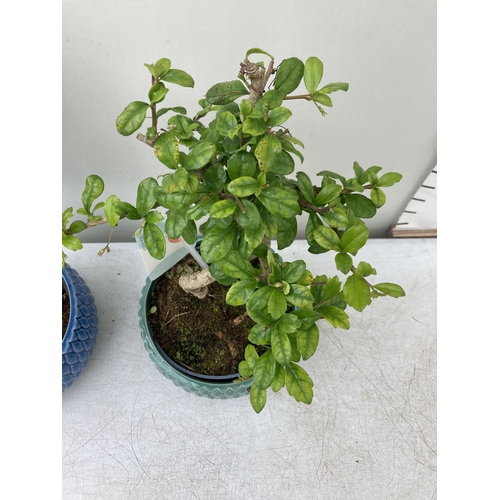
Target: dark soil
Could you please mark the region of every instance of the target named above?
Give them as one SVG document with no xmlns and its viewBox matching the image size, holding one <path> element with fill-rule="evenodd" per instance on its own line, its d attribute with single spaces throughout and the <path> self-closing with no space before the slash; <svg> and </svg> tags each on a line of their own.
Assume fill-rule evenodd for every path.
<svg viewBox="0 0 500 500">
<path fill-rule="evenodd" d="M 67 329 L 69 321 L 70 315 L 70 304 L 69 295 L 63 281 L 62 286 L 62 337 L 63 339 Z"/>
<path fill-rule="evenodd" d="M 244 352 L 248 343 L 248 333 L 255 323 L 248 317 L 244 306 L 238 307 L 226 305 L 225 298 L 228 288 L 216 282 L 209 286 L 209 295 L 203 300 L 183 291 L 178 284 L 178 279 L 181 274 L 201 269 L 192 256 L 187 256 L 156 281 L 156 285 L 152 293 L 149 305 L 148 320 L 155 339 L 170 358 L 195 373 L 207 375 L 229 375 L 238 373 L 238 364 L 244 357 Z"/>
</svg>

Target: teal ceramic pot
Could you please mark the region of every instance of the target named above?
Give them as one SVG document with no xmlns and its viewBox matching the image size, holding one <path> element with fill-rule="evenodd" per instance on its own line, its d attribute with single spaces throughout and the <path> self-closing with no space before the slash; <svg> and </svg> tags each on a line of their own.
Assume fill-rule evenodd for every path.
<svg viewBox="0 0 500 500">
<path fill-rule="evenodd" d="M 239 376 L 238 374 L 226 376 L 216 377 L 197 374 L 190 371 L 179 365 L 164 352 L 157 343 L 154 338 L 154 334 L 149 325 L 147 319 L 147 312 L 150 308 L 149 304 L 152 291 L 154 290 L 155 282 L 147 278 L 141 294 L 139 313 L 139 324 L 144 345 L 151 359 L 161 373 L 175 384 L 186 391 L 197 395 L 214 399 L 224 399 L 235 398 L 247 395 L 252 384 L 251 379 L 240 382 L 236 382 Z"/>
<path fill-rule="evenodd" d="M 70 317 L 66 332 L 62 340 L 62 391 L 70 387 L 81 374 L 93 352 L 96 343 L 98 318 L 94 299 L 90 290 L 80 275 L 72 268 L 66 264 L 62 271 L 62 278 L 68 292 L 70 300 Z"/>
</svg>

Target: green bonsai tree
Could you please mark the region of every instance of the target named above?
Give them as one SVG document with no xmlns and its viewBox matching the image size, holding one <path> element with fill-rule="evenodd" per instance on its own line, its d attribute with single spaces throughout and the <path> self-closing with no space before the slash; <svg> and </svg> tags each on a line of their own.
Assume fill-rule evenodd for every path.
<svg viewBox="0 0 500 500">
<path fill-rule="evenodd" d="M 320 171 L 321 184 L 317 187 L 305 172 L 295 172 L 296 161 L 305 161 L 299 148 L 305 147 L 287 126 L 293 112 L 285 105 L 299 99 L 311 101 L 324 116 L 324 107 L 332 106 L 331 93 L 348 90 L 347 83 L 331 83 L 321 86 L 324 64 L 315 56 L 303 62 L 295 57 L 286 58 L 276 68 L 274 58 L 263 50 L 255 48 L 248 51 L 236 79 L 214 84 L 199 102 L 200 110 L 190 119 L 182 106 L 160 107 L 169 90 L 164 83 L 194 87 L 193 78 L 183 71 L 171 68 L 171 61 L 165 58 L 146 66 L 152 76 L 147 101 L 134 101 L 117 117 L 116 128 L 121 135 L 130 136 L 146 123 L 145 133 L 136 137 L 151 148 L 167 171 L 157 179 L 148 177 L 138 185 L 136 205 L 121 201 L 115 194 L 94 205 L 104 189 L 104 183 L 98 175 L 89 175 L 82 197 L 83 207 L 76 212 L 88 220 L 71 222 L 72 208 L 63 212 L 63 245 L 74 251 L 82 246 L 76 234 L 95 225 L 106 223 L 113 227 L 123 218 L 140 221 L 147 249 L 155 259 L 162 259 L 166 250 L 166 237 L 157 224 L 164 219 L 164 231 L 172 239 L 182 238 L 191 245 L 202 235 L 200 254 L 209 267 L 182 280 L 184 289 L 202 299 L 207 292 L 206 286 L 215 280 L 228 286 L 226 301 L 231 306 L 244 305 L 255 325 L 249 333 L 249 344 L 238 368 L 242 378 L 253 377 L 250 399 L 254 411 L 260 412 L 266 404 L 267 390 L 278 391 L 284 387 L 298 402 L 311 403 L 313 396 L 313 382 L 299 361 L 308 359 L 315 353 L 319 338 L 318 320 L 324 319 L 336 328 L 349 329 L 348 306 L 360 312 L 375 299 L 383 296 L 400 297 L 406 295 L 400 286 L 390 283 L 371 283 L 377 271 L 367 262 L 354 263 L 353 258 L 367 241 L 370 232 L 362 220 L 373 217 L 386 200 L 384 189 L 400 181 L 402 175 L 392 172 L 381 174 L 381 167 L 371 166 L 365 170 L 355 161 L 351 179 L 329 170 Z M 332 265 L 340 272 L 332 276 L 313 276 L 303 259 L 284 263 L 270 250 L 271 240 L 276 238 L 278 250 L 291 246 L 297 236 L 297 217 L 307 213 L 306 238 L 312 254 L 332 252 Z M 250 61 L 256 54 L 269 60 L 268 64 Z M 307 92 L 294 94 L 302 81 Z M 254 345 L 266 347 L 260 357 Z M 103 209 L 104 217 L 95 213 Z"/>
</svg>

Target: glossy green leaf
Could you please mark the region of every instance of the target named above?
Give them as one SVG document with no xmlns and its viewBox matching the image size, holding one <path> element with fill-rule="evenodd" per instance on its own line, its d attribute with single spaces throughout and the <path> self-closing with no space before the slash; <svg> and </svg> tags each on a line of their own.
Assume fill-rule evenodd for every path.
<svg viewBox="0 0 500 500">
<path fill-rule="evenodd" d="M 249 341 L 256 345 L 269 345 L 270 343 L 271 327 L 257 324 L 258 325 L 254 325 L 250 331 L 248 338 Z"/>
<path fill-rule="evenodd" d="M 274 289 L 270 286 L 266 286 L 255 291 L 249 299 L 247 303 L 247 311 L 249 316 L 257 323 L 264 326 L 270 326 L 276 322 L 268 311 L 268 305 L 270 296 Z"/>
<path fill-rule="evenodd" d="M 312 94 L 316 91 L 319 84 L 323 76 L 323 63 L 316 57 L 309 57 L 306 61 L 304 68 L 304 83 L 309 93 Z"/>
<path fill-rule="evenodd" d="M 226 228 L 216 227 L 218 226 L 213 227 L 206 233 L 200 246 L 200 250 L 203 260 L 208 263 L 217 262 L 224 258 L 231 248 L 236 237 L 238 228 L 237 225 L 233 224 Z"/>
<path fill-rule="evenodd" d="M 255 204 L 248 200 L 244 198 L 240 200 L 244 213 L 239 206 L 235 212 L 236 221 L 243 229 L 250 228 L 257 228 L 261 227 L 261 219 L 259 211 L 255 205 Z"/>
<path fill-rule="evenodd" d="M 224 259 L 219 261 L 218 264 L 222 271 L 228 276 L 239 279 L 255 279 L 260 273 L 260 271 L 252 266 L 250 262 L 242 257 L 238 251 L 232 249 L 225 255 Z"/>
<path fill-rule="evenodd" d="M 236 282 L 231 286 L 226 295 L 226 301 L 229 305 L 233 306 L 237 306 L 244 305 L 255 289 L 256 283 L 255 279 L 243 279 Z"/>
<path fill-rule="evenodd" d="M 255 174 L 256 170 L 256 159 L 252 154 L 245 151 L 241 151 L 231 155 L 228 161 L 227 166 L 227 170 L 230 178 L 234 180 L 240 177 L 251 177 Z"/>
<path fill-rule="evenodd" d="M 284 295 L 282 291 L 276 288 L 272 287 L 272 291 L 270 292 L 267 307 L 268 311 L 275 320 L 279 318 L 286 312 L 287 306 L 287 302 Z"/>
<path fill-rule="evenodd" d="M 240 97 L 249 94 L 249 92 L 243 83 L 239 80 L 232 80 L 234 81 L 223 82 L 216 84 L 209 89 L 206 94 L 206 98 L 209 103 L 216 105 L 223 105 L 228 104 Z"/>
<path fill-rule="evenodd" d="M 283 366 L 277 363 L 275 375 L 271 384 L 271 388 L 273 392 L 277 392 L 282 389 L 285 385 L 285 370 Z"/>
<path fill-rule="evenodd" d="M 217 148 L 215 144 L 208 142 L 201 142 L 196 145 L 189 153 L 186 157 L 184 167 L 188 170 L 195 170 L 200 169 L 206 166 L 209 162 L 215 155 Z"/>
<path fill-rule="evenodd" d="M 92 213 L 91 207 L 94 201 L 103 193 L 104 189 L 104 183 L 101 177 L 95 174 L 87 176 L 85 187 L 81 199 L 83 207 L 88 214 Z"/>
<path fill-rule="evenodd" d="M 290 315 L 292 315 L 299 319 L 300 324 L 297 328 L 301 330 L 307 330 L 320 319 L 323 317 L 317 311 L 305 309 L 298 309 L 291 312 Z"/>
<path fill-rule="evenodd" d="M 320 89 L 319 88 L 320 92 L 328 94 L 334 92 L 339 91 L 337 90 L 347 91 L 349 87 L 349 83 L 340 82 L 336 82 L 338 83 L 330 83 Z"/>
<path fill-rule="evenodd" d="M 314 299 L 308 287 L 301 285 L 295 284 L 290 285 L 290 291 L 286 297 L 287 301 L 294 305 L 298 307 L 305 308 L 313 305 Z"/>
<path fill-rule="evenodd" d="M 229 111 L 224 111 L 217 116 L 216 123 L 216 129 L 221 136 L 227 137 L 231 130 L 235 129 L 237 127 L 238 123 L 234 115 Z"/>
<path fill-rule="evenodd" d="M 306 263 L 302 260 L 296 260 L 283 266 L 283 280 L 284 280 L 291 284 L 296 283 L 303 275 L 306 270 Z"/>
<path fill-rule="evenodd" d="M 343 292 L 343 298 L 351 307 L 360 312 L 371 303 L 370 292 L 370 288 L 364 279 L 355 274 L 348 277 L 344 285 Z"/>
<path fill-rule="evenodd" d="M 292 353 L 292 348 L 288 334 L 280 328 L 279 323 L 272 329 L 271 336 L 271 346 L 273 355 L 275 359 L 280 365 L 285 366 L 290 362 Z"/>
<path fill-rule="evenodd" d="M 340 194 L 342 190 L 341 186 L 337 184 L 332 182 L 324 185 L 318 194 L 315 196 L 314 203 L 317 206 L 326 204 L 330 203 L 336 199 Z"/>
<path fill-rule="evenodd" d="M 326 94 L 320 91 L 316 91 L 311 96 L 313 101 L 317 103 L 321 104 L 325 106 L 332 107 L 333 105 L 331 98 Z"/>
<path fill-rule="evenodd" d="M 182 70 L 174 69 L 170 69 L 167 73 L 162 75 L 160 78 L 161 80 L 176 84 L 185 87 L 194 87 L 194 80 L 189 74 Z"/>
<path fill-rule="evenodd" d="M 210 209 L 210 215 L 214 218 L 221 218 L 226 217 L 232 214 L 237 207 L 236 201 L 227 199 L 229 200 L 221 200 L 213 204 Z"/>
<path fill-rule="evenodd" d="M 287 95 L 294 91 L 299 85 L 302 79 L 304 72 L 304 63 L 296 57 L 291 57 L 293 58 L 286 59 L 282 62 L 277 71 L 274 88 L 279 91 L 283 95 Z"/>
<path fill-rule="evenodd" d="M 298 402 L 302 402 L 308 404 L 312 403 L 313 395 L 313 382 L 305 370 L 300 366 L 292 362 L 285 368 L 285 382 L 288 393 Z"/>
<path fill-rule="evenodd" d="M 162 108 L 158 110 L 156 114 L 157 118 L 158 118 L 170 111 L 171 111 L 185 115 L 187 114 L 187 112 L 186 108 L 179 106 L 175 106 L 177 107 Z"/>
<path fill-rule="evenodd" d="M 183 190 L 188 193 L 192 194 L 196 193 L 198 189 L 199 181 L 198 177 L 194 174 L 187 171 L 184 167 L 179 167 L 172 176 L 173 186 L 175 186 L 175 191 Z"/>
<path fill-rule="evenodd" d="M 336 328 L 349 329 L 350 327 L 349 318 L 347 314 L 341 309 L 337 307 L 333 306 L 323 306 L 317 309 L 317 311 L 322 314 L 325 319 L 333 326 Z"/>
<path fill-rule="evenodd" d="M 191 245 L 193 245 L 196 243 L 198 234 L 196 223 L 192 220 L 188 219 L 185 227 L 182 233 L 182 237 L 185 241 L 187 243 Z"/>
<path fill-rule="evenodd" d="M 239 197 L 246 197 L 252 195 L 261 187 L 256 179 L 252 177 L 244 176 L 245 177 L 240 177 L 230 182 L 227 187 L 227 190 L 232 194 Z"/>
<path fill-rule="evenodd" d="M 158 82 L 152 86 L 149 91 L 148 95 L 150 102 L 155 104 L 161 102 L 165 97 L 168 91 L 168 90 L 162 82 Z"/>
<path fill-rule="evenodd" d="M 269 112 L 267 124 L 268 127 L 279 126 L 285 122 L 291 117 L 292 113 L 288 108 L 282 107 L 277 107 Z"/>
<path fill-rule="evenodd" d="M 259 414 L 265 406 L 267 398 L 266 390 L 262 390 L 257 387 L 255 383 L 251 386 L 250 393 L 250 402 L 254 411 Z"/>
<path fill-rule="evenodd" d="M 260 140 L 255 149 L 255 156 L 258 162 L 260 170 L 266 172 L 270 171 L 277 157 L 282 151 L 282 146 L 280 140 L 273 134 L 269 134 L 271 135 L 267 135 Z"/>
<path fill-rule="evenodd" d="M 282 175 L 289 175 L 294 171 L 295 167 L 295 163 L 293 159 L 289 153 L 283 150 L 276 158 L 269 170 L 270 174 L 271 173 Z M 266 172 L 261 172 L 264 174 Z"/>
<path fill-rule="evenodd" d="M 256 360 L 253 369 L 253 376 L 254 384 L 258 389 L 264 390 L 268 388 L 271 384 L 275 374 L 276 368 L 276 361 L 271 350 L 268 350 Z"/>
<path fill-rule="evenodd" d="M 149 108 L 149 104 L 144 102 L 134 101 L 128 105 L 122 113 L 118 117 L 116 121 L 116 126 L 117 130 L 121 135 L 128 136 L 138 130 L 142 125 L 145 119 L 147 111 Z"/>
<path fill-rule="evenodd" d="M 246 360 L 241 360 L 238 366 L 238 371 L 241 376 L 246 378 L 251 376 L 253 372 L 253 369 L 251 368 Z"/>
<path fill-rule="evenodd" d="M 337 269 L 344 274 L 346 274 L 351 270 L 353 263 L 352 258 L 349 254 L 345 253 L 338 253 L 335 257 L 335 261 Z"/>
<path fill-rule="evenodd" d="M 81 232 L 87 228 L 86 222 L 79 220 L 72 222 L 69 228 L 68 229 L 68 233 L 72 235 L 77 234 Z M 109 220 L 108 218 L 108 222 L 109 224 Z"/>
<path fill-rule="evenodd" d="M 266 105 L 269 110 L 275 109 L 281 105 L 283 101 L 283 94 L 279 91 L 274 89 L 269 91 L 265 92 L 260 101 L 261 102 Z"/>
<path fill-rule="evenodd" d="M 319 327 L 315 324 L 313 324 L 307 328 L 300 329 L 296 334 L 297 347 L 303 359 L 306 360 L 310 358 L 316 351 L 319 341 Z"/>
<path fill-rule="evenodd" d="M 163 133 L 158 136 L 155 142 L 153 149 L 156 156 L 164 165 L 171 169 L 177 169 L 179 162 L 179 145 L 177 140 L 173 134 L 169 133 Z"/>
<path fill-rule="evenodd" d="M 120 201 L 116 195 L 109 196 L 104 205 L 103 209 L 109 225 L 114 228 L 120 219 L 120 215 L 115 211 L 114 204 L 118 201 Z"/>
<path fill-rule="evenodd" d="M 377 186 L 380 187 L 389 187 L 397 183 L 402 179 L 402 175 L 398 173 L 393 172 L 389 172 L 384 174 L 378 179 Z"/>
<path fill-rule="evenodd" d="M 76 236 L 65 234 L 63 231 L 62 236 L 62 245 L 70 250 L 75 251 L 79 250 L 83 248 L 82 242 Z"/>
<path fill-rule="evenodd" d="M 369 231 L 367 227 L 363 224 L 359 224 L 359 225 L 351 227 L 345 231 L 341 239 L 340 245 L 343 251 L 354 255 L 365 245 L 368 239 L 369 235 Z"/>
<path fill-rule="evenodd" d="M 244 133 L 253 136 L 259 136 L 265 133 L 267 127 L 262 118 L 254 118 L 248 117 L 243 123 L 242 129 Z"/>
<path fill-rule="evenodd" d="M 253 54 L 262 54 L 266 55 L 273 60 L 274 60 L 274 57 L 272 55 L 265 51 L 259 48 L 250 48 L 246 53 L 246 58 L 248 59 L 249 56 Z"/>
<path fill-rule="evenodd" d="M 322 247 L 328 250 L 342 251 L 341 241 L 339 237 L 335 231 L 329 227 L 321 225 L 316 227 L 313 231 L 315 241 Z"/>
<path fill-rule="evenodd" d="M 145 179 L 139 184 L 137 194 L 136 207 L 139 214 L 142 218 L 144 216 L 152 209 L 156 202 L 155 193 L 155 189 L 158 188 L 158 183 L 155 178 L 150 177 Z"/>
<path fill-rule="evenodd" d="M 253 250 L 261 244 L 264 236 L 264 230 L 263 226 L 257 226 L 255 227 L 246 227 L 244 231 L 244 241 L 248 244 L 249 248 Z"/>
<path fill-rule="evenodd" d="M 314 189 L 312 182 L 307 174 L 303 172 L 297 172 L 296 176 L 298 182 L 298 186 L 304 198 L 311 203 L 314 203 L 315 198 Z"/>
<path fill-rule="evenodd" d="M 404 289 L 400 286 L 393 283 L 385 283 L 380 283 L 372 286 L 376 289 L 386 295 L 396 298 L 402 297 L 406 295 Z"/>
<path fill-rule="evenodd" d="M 145 63 L 144 65 L 148 68 L 153 76 L 157 79 L 168 72 L 171 66 L 171 61 L 166 58 L 161 58 L 154 64 L 149 64 Z"/>
<path fill-rule="evenodd" d="M 291 219 L 300 213 L 300 207 L 297 201 L 297 197 L 289 191 L 279 188 L 273 187 L 271 188 L 263 189 L 258 197 L 259 201 L 273 214 L 284 219 Z"/>
<path fill-rule="evenodd" d="M 120 217 L 124 217 L 130 220 L 139 220 L 142 218 L 139 214 L 134 206 L 129 203 L 120 201 L 114 201 L 113 206 L 115 211 Z"/>
<path fill-rule="evenodd" d="M 346 194 L 345 197 L 347 206 L 351 209 L 356 216 L 364 218 L 369 218 L 373 217 L 376 213 L 377 208 L 376 207 L 372 200 L 363 195 L 359 194 Z"/>
<path fill-rule="evenodd" d="M 151 256 L 157 260 L 161 260 L 165 256 L 166 250 L 166 244 L 165 237 L 163 233 L 156 224 L 146 223 L 143 228 L 144 234 L 144 241 L 147 249 Z"/>
<path fill-rule="evenodd" d="M 180 209 L 178 210 L 169 210 L 165 224 L 165 231 L 168 236 L 173 239 L 178 239 L 183 233 L 189 221 L 186 216 L 186 209 Z"/>
<path fill-rule="evenodd" d="M 370 196 L 371 199 L 377 208 L 381 207 L 385 204 L 386 200 L 386 196 L 384 192 L 379 188 L 375 187 L 371 189 Z"/>
</svg>

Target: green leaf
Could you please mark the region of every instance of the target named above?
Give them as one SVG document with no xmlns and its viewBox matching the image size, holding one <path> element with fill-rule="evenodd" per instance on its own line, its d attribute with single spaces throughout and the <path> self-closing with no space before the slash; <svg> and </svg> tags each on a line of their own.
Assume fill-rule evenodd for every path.
<svg viewBox="0 0 500 500">
<path fill-rule="evenodd" d="M 199 143 L 190 151 L 185 160 L 185 164 L 184 165 L 187 170 L 195 170 L 200 169 L 207 165 L 209 162 L 215 155 L 217 148 L 215 144 L 208 142 Z"/>
<path fill-rule="evenodd" d="M 253 409 L 257 414 L 261 412 L 265 405 L 266 404 L 267 396 L 266 390 L 262 390 L 257 387 L 255 383 L 251 386 L 250 393 L 250 401 Z"/>
<path fill-rule="evenodd" d="M 256 171 L 256 162 L 255 158 L 252 154 L 245 151 L 242 151 L 232 154 L 228 161 L 227 166 L 227 170 L 230 178 L 234 180 L 240 177 L 253 177 Z"/>
<path fill-rule="evenodd" d="M 333 105 L 331 98 L 326 94 L 320 91 L 316 91 L 311 97 L 314 102 L 330 107 L 334 106 Z"/>
<path fill-rule="evenodd" d="M 246 346 L 244 356 L 250 368 L 254 367 L 256 361 L 258 360 L 259 356 L 254 346 L 250 344 Z"/>
<path fill-rule="evenodd" d="M 376 213 L 377 208 L 374 203 L 370 199 L 363 195 L 359 194 L 346 194 L 345 197 L 347 206 L 351 209 L 356 216 L 364 218 L 369 218 L 373 217 Z"/>
<path fill-rule="evenodd" d="M 158 82 L 152 86 L 149 91 L 148 96 L 151 103 L 158 103 L 162 101 L 165 97 L 168 91 L 168 90 L 164 85 L 162 82 Z"/>
<path fill-rule="evenodd" d="M 287 302 L 283 293 L 283 292 L 276 288 L 270 287 L 272 290 L 269 295 L 267 307 L 268 312 L 269 312 L 274 320 L 279 318 L 286 312 L 287 306 Z"/>
<path fill-rule="evenodd" d="M 342 249 L 341 245 L 341 241 L 336 232 L 331 228 L 326 226 L 320 225 L 314 229 L 313 234 L 316 241 L 320 246 L 328 250 L 332 250 L 341 251 Z"/>
<path fill-rule="evenodd" d="M 301 192 L 305 199 L 311 203 L 314 203 L 315 197 L 314 190 L 312 182 L 307 174 L 303 172 L 297 172 L 296 177 L 297 175 L 298 186 Z"/>
<path fill-rule="evenodd" d="M 270 344 L 270 339 L 271 329 L 269 326 L 265 326 L 257 324 L 258 325 L 254 325 L 250 331 L 248 338 L 249 341 L 256 345 L 266 345 Z"/>
<path fill-rule="evenodd" d="M 272 59 L 273 61 L 274 59 L 274 57 L 270 54 L 259 48 L 252 48 L 248 50 L 246 54 L 246 56 L 247 60 L 249 56 L 253 54 L 262 54 L 266 55 Z"/>
<path fill-rule="evenodd" d="M 79 250 L 83 248 L 82 242 L 76 237 L 75 236 L 66 234 L 63 231 L 62 236 L 62 245 L 70 250 L 75 251 Z"/>
<path fill-rule="evenodd" d="M 120 201 L 116 195 L 109 196 L 104 205 L 104 212 L 110 226 L 114 228 L 120 219 L 120 215 L 115 211 L 114 204 L 118 201 Z"/>
<path fill-rule="evenodd" d="M 233 224 L 226 228 L 223 228 L 215 226 L 211 228 L 204 236 L 203 240 L 200 246 L 200 250 L 203 260 L 208 263 L 217 262 L 224 258 L 231 248 L 236 237 L 238 228 L 236 224 Z"/>
<path fill-rule="evenodd" d="M 237 207 L 236 201 L 232 200 L 222 200 L 213 204 L 210 210 L 210 215 L 214 218 L 221 218 L 226 217 L 230 215 L 234 212 Z"/>
<path fill-rule="evenodd" d="M 185 87 L 194 87 L 194 80 L 189 74 L 182 70 L 174 69 L 170 69 L 168 72 L 160 77 L 161 80 L 176 84 Z"/>
<path fill-rule="evenodd" d="M 218 264 L 220 268 L 226 275 L 231 277 L 245 280 L 254 279 L 254 285 L 255 283 L 255 279 L 260 273 L 260 271 L 252 266 L 250 262 L 242 257 L 238 251 L 230 249 L 223 259 L 219 261 Z"/>
<path fill-rule="evenodd" d="M 227 137 L 231 131 L 237 127 L 238 123 L 234 115 L 229 111 L 224 111 L 217 116 L 216 121 L 216 129 L 221 136 Z"/>
<path fill-rule="evenodd" d="M 139 220 L 142 218 L 139 214 L 134 206 L 129 203 L 120 201 L 116 201 L 113 203 L 114 211 L 121 217 L 125 217 L 131 220 Z"/>
<path fill-rule="evenodd" d="M 279 126 L 285 122 L 291 117 L 292 113 L 288 108 L 282 107 L 278 107 L 270 111 L 268 118 L 267 125 L 268 127 Z"/>
<path fill-rule="evenodd" d="M 390 283 L 384 282 L 386 283 L 380 283 L 372 286 L 376 289 L 385 295 L 387 295 L 396 298 L 402 297 L 406 295 L 402 287 L 396 284 Z"/>
<path fill-rule="evenodd" d="M 208 214 L 211 207 L 215 200 L 215 196 L 209 196 L 211 197 L 204 198 L 197 202 L 193 207 L 188 210 L 186 214 L 189 219 L 194 220 L 198 220 Z"/>
<path fill-rule="evenodd" d="M 310 358 L 315 352 L 317 348 L 319 341 L 319 327 L 315 324 L 313 324 L 307 328 L 301 329 L 296 332 L 297 347 L 303 359 L 306 360 Z"/>
<path fill-rule="evenodd" d="M 261 219 L 259 211 L 255 205 L 255 204 L 248 200 L 243 198 L 240 201 L 243 207 L 244 213 L 239 206 L 235 212 L 236 221 L 243 229 L 250 228 L 257 228 L 261 227 Z"/>
<path fill-rule="evenodd" d="M 205 173 L 203 184 L 211 191 L 217 193 L 222 191 L 224 187 L 227 180 L 227 176 L 224 167 L 220 163 L 216 163 L 208 168 Z"/>
<path fill-rule="evenodd" d="M 241 360 L 238 366 L 238 370 L 239 374 L 243 377 L 249 377 L 253 374 L 253 369 L 251 368 L 246 360 Z"/>
<path fill-rule="evenodd" d="M 286 297 L 287 301 L 296 306 L 302 308 L 306 308 L 313 305 L 314 298 L 310 291 L 308 287 L 304 286 L 305 285 L 291 284 L 290 291 Z"/>
<path fill-rule="evenodd" d="M 347 274 L 351 269 L 353 263 L 352 258 L 349 254 L 343 253 L 338 253 L 335 257 L 336 268 L 344 274 Z"/>
<path fill-rule="evenodd" d="M 341 309 L 337 307 L 333 306 L 323 306 L 317 309 L 317 310 L 330 324 L 336 328 L 349 329 L 350 327 L 349 318 L 347 314 Z"/>
<path fill-rule="evenodd" d="M 198 189 L 199 181 L 197 177 L 193 173 L 189 172 L 183 167 L 178 167 L 172 177 L 173 182 L 171 185 L 172 189 L 175 185 L 175 191 L 183 190 L 191 194 L 196 193 Z M 171 190 L 174 192 L 174 189 Z"/>
<path fill-rule="evenodd" d="M 253 371 L 253 375 L 254 385 L 258 388 L 262 390 L 267 389 L 271 384 L 275 374 L 276 368 L 276 363 L 275 359 L 271 350 L 268 350 L 261 356 L 257 359 L 254 365 Z"/>
<path fill-rule="evenodd" d="M 271 346 L 273 355 L 275 359 L 280 365 L 285 366 L 290 362 L 292 353 L 292 348 L 288 334 L 280 328 L 279 323 L 272 329 L 271 336 Z"/>
<path fill-rule="evenodd" d="M 80 220 L 77 220 L 72 223 L 68 229 L 68 233 L 72 235 L 77 234 L 81 232 L 87 228 L 86 223 Z"/>
<path fill-rule="evenodd" d="M 362 277 L 366 277 L 372 275 L 377 275 L 376 271 L 369 263 L 365 262 L 360 262 L 357 266 L 355 272 L 358 276 Z"/>
<path fill-rule="evenodd" d="M 249 100 L 247 99 L 242 99 L 242 101 L 240 103 L 240 111 L 243 116 L 249 116 L 253 109 L 253 107 Z"/>
<path fill-rule="evenodd" d="M 273 392 L 277 392 L 282 389 L 285 385 L 285 370 L 283 366 L 277 363 L 275 375 L 272 382 L 271 387 L 273 391 Z"/>
<path fill-rule="evenodd" d="M 179 106 L 176 107 L 162 108 L 158 110 L 156 114 L 157 118 L 158 118 L 168 112 L 171 111 L 185 115 L 187 114 L 187 112 L 186 108 Z"/>
<path fill-rule="evenodd" d="M 343 298 L 351 307 L 360 312 L 371 303 L 370 292 L 370 288 L 364 279 L 355 274 L 348 277 L 344 285 L 343 292 Z"/>
<path fill-rule="evenodd" d="M 320 319 L 322 318 L 322 315 L 317 312 L 313 310 L 302 309 L 298 309 L 291 312 L 290 314 L 297 317 L 300 321 L 299 330 L 307 330 Z"/>
<path fill-rule="evenodd" d="M 209 103 L 217 105 L 224 105 L 232 102 L 243 95 L 248 95 L 249 92 L 243 83 L 239 80 L 232 80 L 234 81 L 223 82 L 216 84 L 209 89 L 206 94 L 206 98 Z"/>
<path fill-rule="evenodd" d="M 398 173 L 393 172 L 389 172 L 384 174 L 378 179 L 377 186 L 380 187 L 389 187 L 397 183 L 402 179 L 402 175 Z"/>
<path fill-rule="evenodd" d="M 379 188 L 375 187 L 371 189 L 370 196 L 371 199 L 377 208 L 381 207 L 385 204 L 386 200 L 386 196 L 384 192 Z"/>
<path fill-rule="evenodd" d="M 152 209 L 156 202 L 155 193 L 155 189 L 158 188 L 158 183 L 155 178 L 150 177 L 145 179 L 140 183 L 138 187 L 136 205 L 137 211 L 142 218 Z"/>
<path fill-rule="evenodd" d="M 323 76 L 323 63 L 316 57 L 309 57 L 306 61 L 304 69 L 304 83 L 309 93 L 312 94 L 315 92 Z"/>
<path fill-rule="evenodd" d="M 248 117 L 243 123 L 242 129 L 245 134 L 249 134 L 253 136 L 259 136 L 265 133 L 266 129 L 266 125 L 262 118 L 254 118 Z"/>
<path fill-rule="evenodd" d="M 282 266 L 283 270 L 283 280 L 284 280 L 291 284 L 298 282 L 303 275 L 306 270 L 306 263 L 302 260 L 297 260 Z"/>
<path fill-rule="evenodd" d="M 227 292 L 226 297 L 226 301 L 229 305 L 233 306 L 237 306 L 244 305 L 255 289 L 256 283 L 255 279 L 243 279 L 233 284 Z"/>
<path fill-rule="evenodd" d="M 288 393 L 298 402 L 302 402 L 308 404 L 312 403 L 313 393 L 313 382 L 305 370 L 300 366 L 292 362 L 285 368 L 286 375 L 285 376 L 285 382 Z"/>
<path fill-rule="evenodd" d="M 281 153 L 282 149 L 281 143 L 277 137 L 273 134 L 269 134 L 271 135 L 267 135 L 260 140 L 255 149 L 255 156 L 258 162 L 260 170 L 266 172 L 270 171 L 278 155 Z"/>
<path fill-rule="evenodd" d="M 144 226 L 144 241 L 147 249 L 151 256 L 156 259 L 160 260 L 164 258 L 166 251 L 166 243 L 164 235 L 157 225 L 145 222 L 147 223 Z"/>
<path fill-rule="evenodd" d="M 227 187 L 227 190 L 232 194 L 239 197 L 246 197 L 252 195 L 261 187 L 256 179 L 252 177 L 244 176 L 245 177 L 240 177 L 230 182 Z"/>
<path fill-rule="evenodd" d="M 359 225 L 351 227 L 345 231 L 340 242 L 341 247 L 343 251 L 354 255 L 366 244 L 369 235 L 369 231 L 367 227 L 363 224 L 359 224 Z"/>
<path fill-rule="evenodd" d="M 101 195 L 104 190 L 104 183 L 101 177 L 95 174 L 87 176 L 85 187 L 81 199 L 84 208 L 88 214 L 92 214 L 91 206 L 94 201 Z"/>
<path fill-rule="evenodd" d="M 249 299 L 246 306 L 248 314 L 254 321 L 260 325 L 267 326 L 273 325 L 276 322 L 268 311 L 268 305 L 271 294 L 273 292 L 274 288 L 270 286 L 266 286 L 255 291 Z"/>
<path fill-rule="evenodd" d="M 324 185 L 321 190 L 316 196 L 313 203 L 317 206 L 326 204 L 330 203 L 336 199 L 339 195 L 342 190 L 341 186 L 337 184 L 332 182 Z"/>
<path fill-rule="evenodd" d="M 174 239 L 178 239 L 183 233 L 187 225 L 188 221 L 186 214 L 186 209 L 173 210 L 169 210 L 165 224 L 165 231 L 170 238 Z"/>
<path fill-rule="evenodd" d="M 287 95 L 294 91 L 299 85 L 302 79 L 304 72 L 304 62 L 295 57 L 284 60 L 278 68 L 274 88 L 279 91 L 283 95 Z"/>
<path fill-rule="evenodd" d="M 277 90 L 274 89 L 269 91 L 265 92 L 260 101 L 261 102 L 266 105 L 269 110 L 274 109 L 282 105 L 283 99 L 283 94 Z"/>
<path fill-rule="evenodd" d="M 272 214 L 284 219 L 291 219 L 300 213 L 300 207 L 297 201 L 297 196 L 289 191 L 279 188 L 273 187 L 271 188 L 263 189 L 258 196 L 258 198 L 268 211 Z"/>
<path fill-rule="evenodd" d="M 320 92 L 328 94 L 339 90 L 346 91 L 347 91 L 349 87 L 349 83 L 338 82 L 336 83 L 330 83 L 320 89 Z"/>
<path fill-rule="evenodd" d="M 129 136 L 141 127 L 145 119 L 147 111 L 149 108 L 149 104 L 144 102 L 134 101 L 128 105 L 122 113 L 118 117 L 116 121 L 116 127 L 118 132 L 122 135 Z"/>
<path fill-rule="evenodd" d="M 153 77 L 157 79 L 168 72 L 171 66 L 171 61 L 166 58 L 160 58 L 155 64 L 151 64 L 143 63 L 149 70 Z"/>
<path fill-rule="evenodd" d="M 171 169 L 175 169 L 178 167 L 180 154 L 179 151 L 179 145 L 177 139 L 170 133 L 163 133 L 158 136 L 155 142 L 153 149 L 156 156 L 164 165 Z"/>
</svg>

